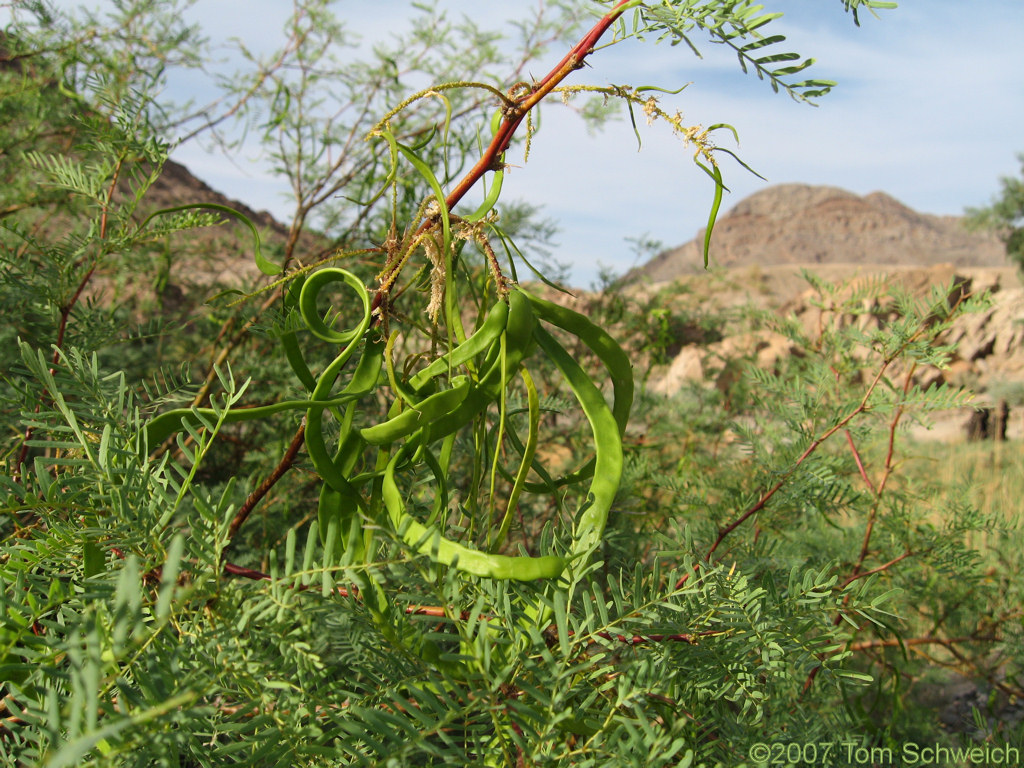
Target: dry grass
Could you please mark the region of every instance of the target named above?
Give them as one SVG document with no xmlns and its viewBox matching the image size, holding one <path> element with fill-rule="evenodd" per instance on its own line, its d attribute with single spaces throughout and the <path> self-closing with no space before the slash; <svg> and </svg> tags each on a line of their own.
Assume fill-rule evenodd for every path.
<svg viewBox="0 0 1024 768">
<path fill-rule="evenodd" d="M 972 443 L 962 442 L 917 442 L 906 453 L 905 473 L 908 481 L 920 487 L 929 489 L 929 499 L 937 513 L 964 503 L 977 509 L 994 523 L 996 531 L 976 532 L 969 536 L 968 543 L 985 552 L 994 547 L 1001 549 L 1004 557 L 1008 554 L 1006 546 L 1019 541 L 1024 524 L 1024 440 L 1011 440 L 1003 442 L 985 441 Z"/>
</svg>

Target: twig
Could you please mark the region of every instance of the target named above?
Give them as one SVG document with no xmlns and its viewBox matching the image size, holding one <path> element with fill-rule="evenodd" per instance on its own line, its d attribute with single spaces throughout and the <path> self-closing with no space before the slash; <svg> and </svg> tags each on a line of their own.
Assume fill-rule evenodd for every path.
<svg viewBox="0 0 1024 768">
<path fill-rule="evenodd" d="M 872 489 L 875 497 L 869 515 L 859 555 L 851 575 L 846 583 L 852 582 L 860 572 L 870 550 L 870 543 L 882 496 L 893 471 L 896 431 L 903 414 L 903 406 L 898 406 L 895 410 L 888 431 L 888 444 L 882 477 L 877 488 Z M 904 396 L 908 393 L 916 367 L 916 363 L 911 366 L 906 375 L 903 388 Z M 841 619 L 837 615 L 836 622 Z M 844 601 L 845 606 L 849 596 Z"/>
<path fill-rule="evenodd" d="M 305 431 L 305 421 L 296 432 L 287 450 L 271 474 L 255 489 L 251 492 L 234 516 L 229 527 L 228 536 L 229 540 L 233 538 L 255 507 L 292 466 L 302 445 Z"/>
<path fill-rule="evenodd" d="M 485 173 L 498 167 L 501 155 L 509 148 L 513 137 L 529 111 L 541 101 L 571 73 L 583 67 L 586 57 L 593 51 L 593 47 L 623 12 L 625 5 L 631 0 L 619 0 L 615 7 L 597 22 L 546 76 L 535 84 L 522 96 L 515 99 L 515 107 L 504 107 L 504 117 L 490 143 L 474 166 L 456 185 L 443 202 L 448 211 L 454 208 Z M 374 297 L 372 309 L 375 313 L 387 299 L 385 292 L 378 292 Z M 383 276 L 382 284 L 394 284 L 394 272 L 401 267 L 397 264 L 392 272 Z M 431 226 L 432 222 L 428 217 L 415 234 L 419 235 Z M 378 321 L 382 314 L 376 313 Z"/>
<path fill-rule="evenodd" d="M 881 565 L 866 571 L 855 570 L 848 578 L 836 587 L 841 590 L 853 582 L 861 578 L 864 578 L 877 573 L 883 572 L 892 566 L 915 553 L 908 549 L 902 554 L 891 560 Z M 837 625 L 842 620 L 838 615 L 835 621 Z"/>
<path fill-rule="evenodd" d="M 876 488 L 868 475 L 858 450 L 853 440 L 852 433 L 848 430 L 844 430 L 847 440 L 856 463 L 861 477 L 872 493 L 873 495 L 877 495 Z"/>
</svg>

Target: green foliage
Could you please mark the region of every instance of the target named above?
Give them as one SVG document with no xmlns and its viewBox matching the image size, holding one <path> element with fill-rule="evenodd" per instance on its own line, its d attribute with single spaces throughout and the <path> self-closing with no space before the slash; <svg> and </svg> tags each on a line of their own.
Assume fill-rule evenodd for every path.
<svg viewBox="0 0 1024 768">
<path fill-rule="evenodd" d="M 694 558 L 711 551 L 742 573 L 760 574 L 777 588 L 779 573 L 825 565 L 839 588 L 857 585 L 879 599 L 884 612 L 854 618 L 841 604 L 834 622 L 845 650 L 857 650 L 845 661 L 845 669 L 871 675 L 873 687 L 847 688 L 843 697 L 869 740 L 888 744 L 923 738 L 921 725 L 937 715 L 915 706 L 914 681 L 930 676 L 943 680 L 932 660 L 957 664 L 966 676 L 983 681 L 995 673 L 1019 681 L 1020 658 L 1007 642 L 1017 628 L 985 617 L 1015 614 L 999 585 L 1020 527 L 1017 502 L 982 503 L 989 493 L 966 494 L 976 481 L 937 477 L 902 434 L 910 423 L 926 423 L 930 412 L 963 405 L 968 394 L 933 382 L 952 350 L 941 343 L 942 334 L 957 315 L 985 307 L 984 297 L 957 303 L 955 286 L 944 286 L 923 299 L 902 294 L 881 283 L 833 288 L 807 275 L 819 293 L 823 319 L 817 326 L 768 312 L 727 320 L 734 334 L 774 332 L 786 337 L 799 353 L 779 358 L 771 368 L 748 359 L 742 380 L 707 356 L 704 371 L 716 389 L 700 383 L 669 399 L 648 395 L 639 402 L 641 441 L 627 456 L 626 484 L 630 518 L 654 537 L 692 541 Z M 935 649 L 918 659 L 904 651 L 919 645 Z M 1011 738 L 1009 729 L 997 730 L 1003 740 Z M 808 676 L 819 686 L 822 672 Z"/>
<path fill-rule="evenodd" d="M 522 24 L 522 51 L 503 55 L 492 34 L 423 9 L 412 33 L 352 64 L 350 35 L 324 2 L 298 2 L 280 54 L 227 84 L 224 100 L 193 130 L 215 142 L 234 115 L 258 130 L 295 191 L 295 216 L 284 242 L 254 248 L 262 285 L 204 286 L 188 321 L 148 316 L 186 244 L 227 211 L 177 200 L 167 209 L 150 202 L 168 153 L 165 131 L 195 119 L 155 99 L 165 67 L 201 63 L 195 35 L 151 3 L 116 3 L 120 38 L 93 19 L 71 22 L 41 6 L 7 33 L 0 83 L 10 114 L 1 161 L 20 171 L 0 220 L 0 309 L 14 321 L 3 330 L 1 408 L 7 473 L 0 477 L 0 761 L 5 765 L 741 765 L 756 742 L 855 740 L 881 746 L 912 733 L 905 682 L 930 666 L 900 651 L 926 645 L 1019 690 L 1019 564 L 1005 557 L 993 579 L 973 536 L 1014 537 L 993 514 L 903 472 L 894 447 L 902 424 L 964 400 L 965 393 L 927 384 L 918 374 L 949 359 L 940 334 L 970 303 L 897 295 L 881 314 L 873 286 L 838 290 L 817 282 L 823 319 L 816 334 L 789 318 L 681 308 L 677 292 L 638 296 L 611 286 L 578 313 L 509 278 L 552 234 L 533 207 L 500 198 L 506 154 L 535 132 L 527 115 L 546 94 L 588 92 L 562 83 L 619 17 L 618 33 L 685 39 L 697 29 L 737 49 L 742 64 L 802 99 L 826 90 L 823 81 L 792 82 L 796 57 L 762 51 L 780 40 L 760 33 L 774 19 L 748 3 L 612 3 L 567 61 L 533 84 L 517 83 L 544 45 L 581 32 L 577 8 Z M 684 345 L 717 341 L 724 325 L 744 321 L 786 336 L 800 351 L 769 370 L 721 359 L 719 385 L 667 399 L 642 391 L 630 424 L 633 387 Z M 688 131 L 653 102 L 649 110 L 688 138 L 719 191 L 723 180 L 707 132 Z M 598 93 L 647 108 L 652 88 L 611 88 Z M 487 190 L 462 213 L 459 203 L 487 173 Z M 629 339 L 631 361 L 612 338 Z"/>
<path fill-rule="evenodd" d="M 971 208 L 967 210 L 969 226 L 978 229 L 988 229 L 996 231 L 1005 244 L 1007 257 L 1012 262 L 1016 263 L 1019 268 L 1024 269 L 1024 178 L 1002 177 L 1000 181 L 1001 189 L 1000 193 L 989 206 L 982 208 Z M 1017 157 L 1022 164 L 1022 171 L 1024 171 L 1024 154 Z"/>
</svg>

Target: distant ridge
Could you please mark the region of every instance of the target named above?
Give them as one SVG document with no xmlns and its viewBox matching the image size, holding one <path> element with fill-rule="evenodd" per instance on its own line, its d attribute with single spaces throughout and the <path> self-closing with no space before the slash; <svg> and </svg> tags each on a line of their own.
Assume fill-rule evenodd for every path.
<svg viewBox="0 0 1024 768">
<path fill-rule="evenodd" d="M 732 267 L 796 264 L 874 264 L 927 266 L 944 263 L 967 267 L 1006 266 L 1004 247 L 994 235 L 966 231 L 960 217 L 920 214 L 882 191 L 863 196 L 835 187 L 794 184 L 771 186 L 740 201 L 716 223 L 711 246 L 711 266 Z M 627 275 L 627 281 L 644 279 L 655 282 L 667 281 L 703 269 L 703 229 L 693 241 L 663 252 Z"/>
<path fill-rule="evenodd" d="M 206 182 L 196 177 L 186 166 L 169 159 L 165 163 L 161 174 L 147 193 L 146 200 L 147 204 L 155 208 L 169 207 L 194 203 L 214 203 L 230 207 L 249 218 L 257 227 L 263 228 L 273 235 L 285 238 L 288 234 L 288 226 L 279 222 L 267 211 L 256 211 L 239 201 L 231 199 L 213 189 Z M 231 222 L 229 226 L 237 226 L 237 222 Z"/>
</svg>

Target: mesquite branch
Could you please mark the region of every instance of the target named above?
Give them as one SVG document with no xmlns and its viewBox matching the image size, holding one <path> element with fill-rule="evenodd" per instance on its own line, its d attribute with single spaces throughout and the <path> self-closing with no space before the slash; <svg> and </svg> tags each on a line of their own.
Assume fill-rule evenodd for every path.
<svg viewBox="0 0 1024 768">
<path fill-rule="evenodd" d="M 461 179 L 443 201 L 447 210 L 451 211 L 481 179 L 485 173 L 499 167 L 502 154 L 508 149 L 515 134 L 529 112 L 556 88 L 573 72 L 581 68 L 597 42 L 619 17 L 630 0 L 620 0 L 612 10 L 598 21 L 546 76 L 532 86 L 521 95 L 508 97 L 503 108 L 503 118 L 493 138 L 471 170 Z M 401 269 L 401 264 L 397 264 L 387 273 L 382 275 L 381 283 L 387 285 L 393 284 L 397 271 Z M 384 292 L 379 292 L 374 297 L 373 310 L 378 310 L 387 297 Z M 427 230 L 433 223 L 429 217 L 415 233 L 414 238 Z M 516 93 L 521 89 L 515 88 L 512 93 Z"/>
</svg>

